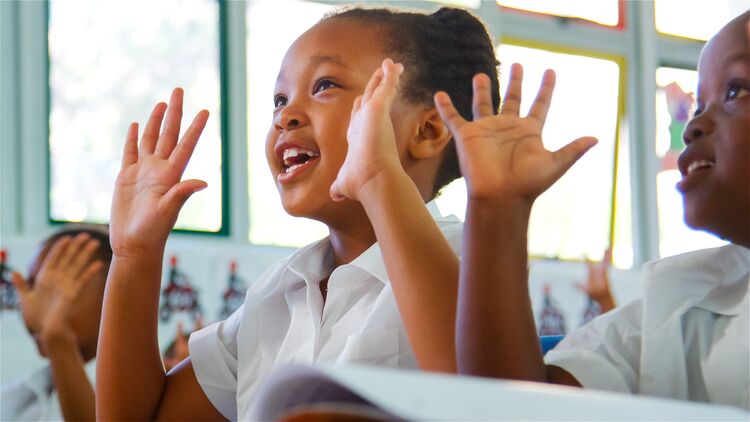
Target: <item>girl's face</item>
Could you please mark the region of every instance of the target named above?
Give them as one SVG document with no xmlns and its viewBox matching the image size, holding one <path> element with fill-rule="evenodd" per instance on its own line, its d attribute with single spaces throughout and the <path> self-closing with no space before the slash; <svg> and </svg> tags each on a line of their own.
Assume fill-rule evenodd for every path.
<svg viewBox="0 0 750 422">
<path fill-rule="evenodd" d="M 686 223 L 692 227 L 706 230 L 740 245 L 750 247 L 750 50 L 746 31 L 747 17 L 746 13 L 744 18 L 735 19 L 711 39 L 704 49 L 699 64 L 699 82 L 696 113 L 685 130 L 684 137 L 686 148 L 679 160 L 679 168 L 683 176 L 677 186 L 683 195 Z"/>
<path fill-rule="evenodd" d="M 340 219 L 350 210 L 361 207 L 352 201 L 338 203 L 331 200 L 329 191 L 347 154 L 347 130 L 353 103 L 356 97 L 362 94 L 372 74 L 387 56 L 380 43 L 381 35 L 377 28 L 348 19 L 335 18 L 318 24 L 295 41 L 284 58 L 275 88 L 273 123 L 267 136 L 266 147 L 267 159 L 278 188 L 283 206 L 291 215 L 309 217 L 331 225 L 332 219 Z M 397 140 L 404 138 L 402 125 L 394 120 Z M 406 147 L 399 147 L 400 155 Z"/>
</svg>

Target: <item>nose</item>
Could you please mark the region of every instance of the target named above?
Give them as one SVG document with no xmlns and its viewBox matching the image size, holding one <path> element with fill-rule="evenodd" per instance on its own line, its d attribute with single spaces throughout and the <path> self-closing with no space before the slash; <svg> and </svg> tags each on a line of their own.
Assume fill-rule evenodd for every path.
<svg viewBox="0 0 750 422">
<path fill-rule="evenodd" d="M 277 113 L 274 122 L 275 129 L 278 131 L 295 129 L 304 125 L 307 120 L 299 108 L 287 105 Z"/>
<path fill-rule="evenodd" d="M 689 122 L 683 134 L 683 140 L 686 146 L 693 142 L 701 140 L 710 134 L 714 128 L 714 124 L 708 113 L 705 111 L 699 115 L 692 118 Z"/>
</svg>

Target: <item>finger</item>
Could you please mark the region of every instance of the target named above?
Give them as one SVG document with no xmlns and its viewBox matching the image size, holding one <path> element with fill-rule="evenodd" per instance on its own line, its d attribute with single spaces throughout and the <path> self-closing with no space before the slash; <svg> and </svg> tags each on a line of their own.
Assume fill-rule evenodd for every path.
<svg viewBox="0 0 750 422">
<path fill-rule="evenodd" d="M 494 115 L 492 104 L 491 91 L 491 83 L 489 77 L 485 74 L 481 73 L 474 76 L 472 80 L 473 88 L 473 92 L 472 111 L 474 120 Z"/>
<path fill-rule="evenodd" d="M 178 338 L 184 335 L 184 325 L 182 320 L 178 321 L 176 329 L 176 338 Z"/>
<path fill-rule="evenodd" d="M 350 117 L 350 121 L 352 120 L 361 107 L 362 99 L 362 95 L 360 95 L 355 98 L 352 108 L 352 111 Z"/>
<path fill-rule="evenodd" d="M 447 93 L 441 91 L 436 93 L 434 97 L 434 101 L 439 114 L 448 126 L 455 138 L 461 126 L 467 122 L 458 112 L 453 105 L 451 100 Z"/>
<path fill-rule="evenodd" d="M 159 130 L 168 105 L 160 101 L 154 108 L 144 130 L 142 138 L 140 143 L 139 150 L 140 155 L 147 154 L 153 154 L 159 135 Z"/>
<path fill-rule="evenodd" d="M 105 265 L 103 261 L 98 260 L 90 263 L 75 279 L 78 280 L 79 286 L 83 286 L 88 283 L 95 279 L 97 274 L 103 269 Z"/>
<path fill-rule="evenodd" d="M 72 240 L 70 236 L 64 236 L 59 239 L 53 244 L 44 260 L 38 274 L 43 274 L 47 268 L 53 268 L 57 266 L 60 259 L 63 253 L 71 241 Z"/>
<path fill-rule="evenodd" d="M 138 159 L 138 122 L 132 122 L 129 126 L 127 131 L 126 138 L 123 149 L 123 153 L 121 169 L 122 168 L 136 163 Z"/>
<path fill-rule="evenodd" d="M 197 331 L 203 328 L 203 321 L 202 317 L 198 317 L 195 321 L 194 327 L 194 331 Z"/>
<path fill-rule="evenodd" d="M 553 155 L 558 165 L 558 177 L 561 176 L 579 159 L 591 148 L 598 142 L 596 138 L 590 137 L 582 137 L 566 145 L 553 153 Z"/>
<path fill-rule="evenodd" d="M 68 269 L 75 261 L 75 257 L 81 253 L 82 249 L 91 237 L 88 233 L 80 233 L 75 236 L 62 253 L 60 257 L 58 262 L 57 267 L 62 268 Z"/>
<path fill-rule="evenodd" d="M 30 290 L 29 286 L 28 286 L 27 282 L 19 272 L 13 271 L 11 281 L 19 296 L 22 300 Z"/>
<path fill-rule="evenodd" d="M 191 125 L 183 136 L 181 141 L 174 149 L 169 157 L 169 161 L 183 172 L 187 165 L 203 130 L 205 127 L 209 114 L 208 110 L 201 110 L 195 117 Z"/>
<path fill-rule="evenodd" d="M 403 72 L 403 65 L 394 63 L 388 59 L 388 63 L 383 63 L 384 73 L 384 77 L 380 85 L 376 88 L 375 95 L 381 98 L 385 107 L 389 110 L 395 99 L 397 94 L 397 87 L 399 83 L 401 73 Z"/>
<path fill-rule="evenodd" d="M 556 79 L 554 71 L 548 69 L 544 73 L 539 91 L 530 109 L 529 116 L 537 119 L 544 125 L 551 102 L 553 94 Z"/>
<path fill-rule="evenodd" d="M 383 71 L 382 66 L 375 70 L 368 83 L 362 96 L 363 97 L 362 102 L 363 104 L 367 103 L 373 94 L 375 90 L 380 84 L 383 79 L 384 75 Z"/>
<path fill-rule="evenodd" d="M 82 248 L 79 253 L 74 256 L 70 268 L 71 274 L 76 277 L 83 273 L 89 263 L 92 262 L 93 258 L 99 247 L 100 243 L 97 239 L 89 239 Z"/>
<path fill-rule="evenodd" d="M 184 204 L 194 193 L 206 188 L 208 183 L 195 179 L 191 179 L 180 182 L 171 188 L 160 201 L 159 207 L 167 215 L 176 217 Z"/>
<path fill-rule="evenodd" d="M 506 90 L 505 97 L 503 101 L 501 114 L 518 115 L 519 113 L 522 96 L 523 67 L 519 63 L 514 63 L 511 67 L 510 80 Z"/>
<path fill-rule="evenodd" d="M 612 248 L 608 247 L 605 252 L 604 255 L 602 262 L 605 267 L 606 268 L 611 266 L 612 258 Z"/>
<path fill-rule="evenodd" d="M 184 91 L 180 88 L 175 88 L 172 93 L 164 122 L 163 131 L 158 140 L 155 151 L 155 155 L 167 159 L 177 143 L 181 125 Z"/>
<path fill-rule="evenodd" d="M 339 183 L 338 179 L 336 179 L 331 186 L 330 191 L 329 191 L 331 199 L 336 202 L 338 202 L 342 201 L 347 198 L 341 192 L 339 187 Z"/>
</svg>

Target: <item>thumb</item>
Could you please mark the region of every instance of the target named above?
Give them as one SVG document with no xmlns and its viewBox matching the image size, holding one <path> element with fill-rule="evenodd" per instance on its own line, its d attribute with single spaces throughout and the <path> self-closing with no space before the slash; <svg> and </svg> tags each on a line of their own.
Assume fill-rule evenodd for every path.
<svg viewBox="0 0 750 422">
<path fill-rule="evenodd" d="M 160 208 L 161 208 L 169 215 L 176 217 L 182 207 L 185 203 L 194 193 L 206 188 L 208 186 L 207 183 L 201 180 L 194 179 L 190 179 L 181 182 L 173 186 L 164 196 L 161 200 Z"/>
<path fill-rule="evenodd" d="M 341 188 L 340 190 L 339 185 L 340 183 L 338 177 L 333 183 L 331 186 L 330 191 L 330 195 L 332 200 L 338 202 L 342 201 L 347 198 L 346 197 L 346 196 L 341 193 Z"/>
<path fill-rule="evenodd" d="M 442 91 L 435 94 L 434 101 L 438 112 L 443 121 L 444 121 L 454 136 L 454 139 L 457 139 L 457 133 L 461 126 L 467 122 L 458 112 L 455 108 L 448 94 Z"/>
<path fill-rule="evenodd" d="M 583 137 L 577 139 L 561 148 L 553 153 L 555 159 L 559 165 L 558 170 L 560 176 L 567 172 L 586 152 L 598 143 L 597 139 L 593 137 Z"/>
<path fill-rule="evenodd" d="M 11 278 L 12 283 L 19 295 L 22 299 L 28 293 L 30 289 L 26 280 L 22 276 L 19 272 L 14 271 L 12 274 L 12 280 Z"/>
</svg>

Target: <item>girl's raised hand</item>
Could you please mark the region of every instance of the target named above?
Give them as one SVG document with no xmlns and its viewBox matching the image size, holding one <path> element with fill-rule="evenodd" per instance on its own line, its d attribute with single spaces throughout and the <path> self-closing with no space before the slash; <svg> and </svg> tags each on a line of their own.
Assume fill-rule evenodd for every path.
<svg viewBox="0 0 750 422">
<path fill-rule="evenodd" d="M 554 89 L 555 75 L 551 70 L 545 72 L 539 92 L 527 117 L 519 116 L 522 82 L 522 66 L 514 63 L 501 114 L 493 115 L 489 78 L 483 74 L 476 75 L 473 80 L 473 121 L 464 120 L 454 107 L 448 95 L 443 92 L 437 93 L 434 98 L 439 113 L 450 129 L 456 141 L 461 169 L 467 183 L 469 199 L 496 199 L 507 198 L 520 199 L 530 203 L 556 181 L 589 149 L 597 143 L 596 139 L 589 137 L 580 138 L 553 152 L 545 149 L 541 136 Z"/>
<path fill-rule="evenodd" d="M 363 94 L 355 99 L 347 132 L 348 150 L 345 160 L 330 190 L 331 197 L 338 201 L 348 198 L 358 200 L 360 189 L 382 172 L 401 168 L 392 121 L 390 116 L 391 108 L 396 97 L 399 80 L 404 66 L 395 63 L 390 59 L 385 59 L 380 67 L 374 72 Z"/>
<path fill-rule="evenodd" d="M 183 91 L 177 87 L 172 93 L 169 106 L 163 103 L 156 105 L 147 123 L 140 142 L 138 142 L 138 123 L 132 123 L 129 127 L 125 143 L 121 170 L 117 178 L 113 199 L 110 226 L 110 239 L 115 257 L 143 253 L 153 253 L 154 249 L 163 247 L 182 206 L 191 195 L 207 186 L 202 180 L 180 180 L 208 118 L 208 111 L 202 110 L 195 117 L 191 125 L 178 143 L 182 113 Z M 162 125 L 166 113 L 166 119 Z"/>
</svg>

